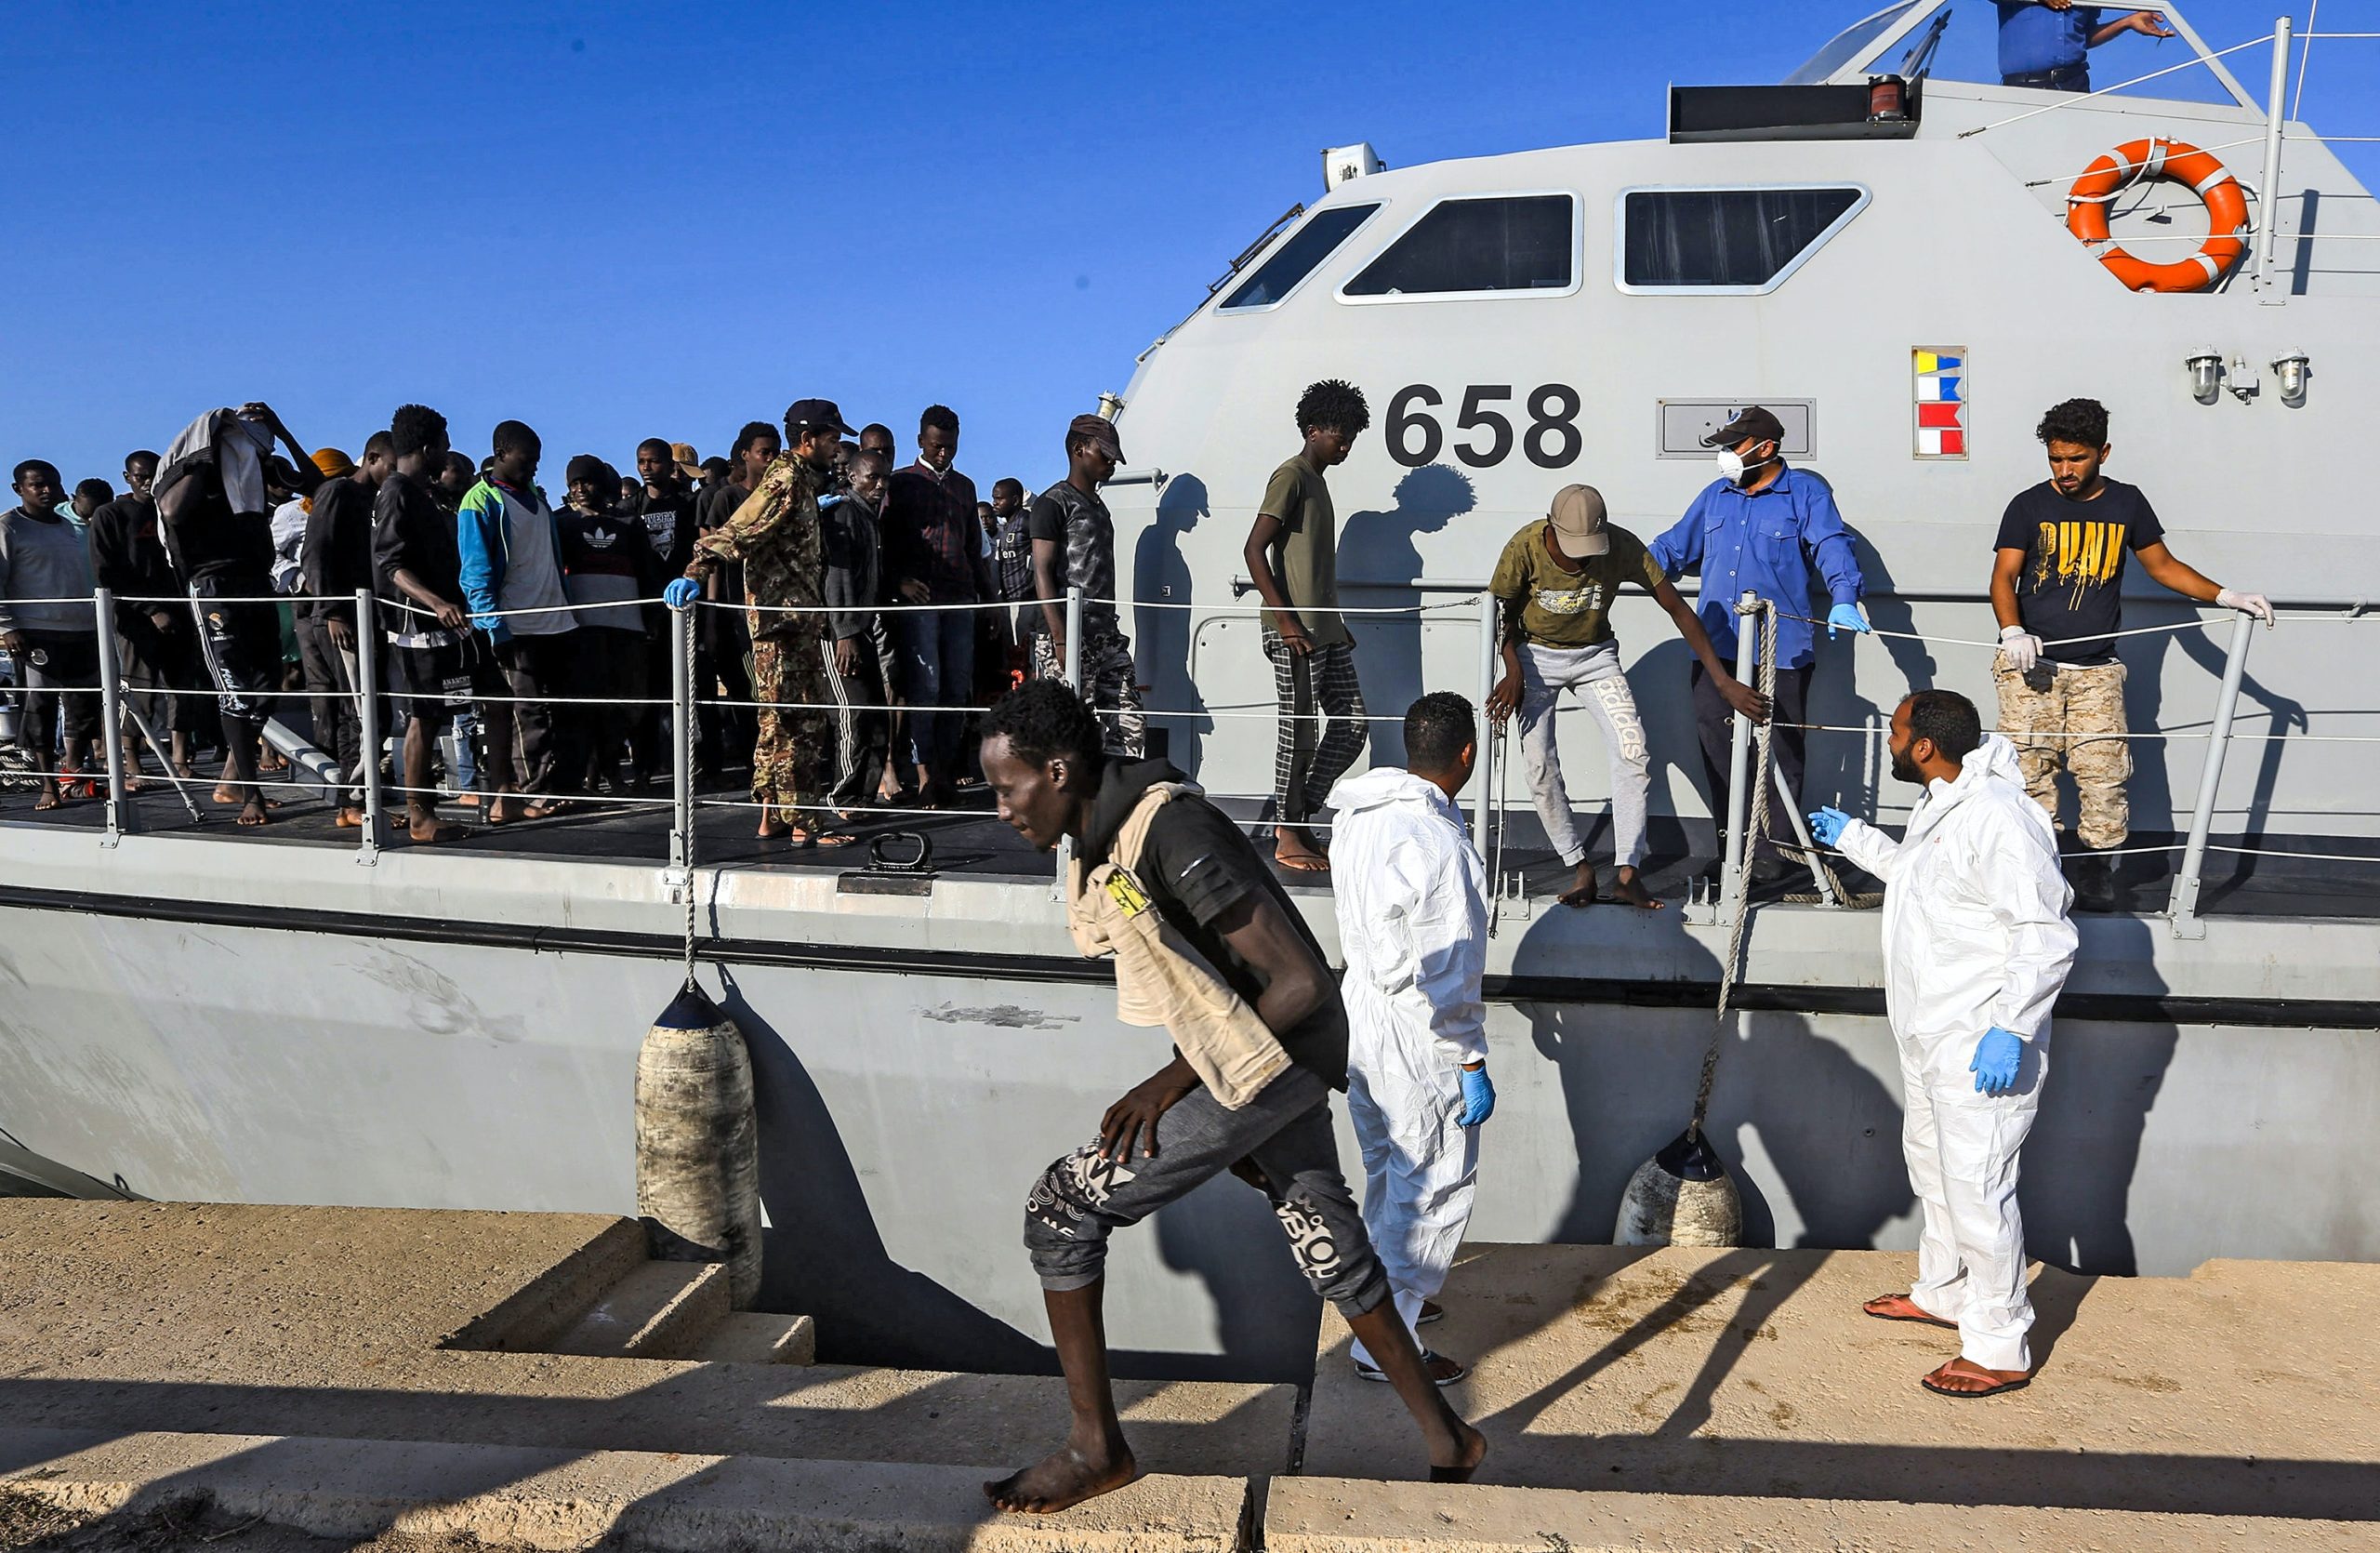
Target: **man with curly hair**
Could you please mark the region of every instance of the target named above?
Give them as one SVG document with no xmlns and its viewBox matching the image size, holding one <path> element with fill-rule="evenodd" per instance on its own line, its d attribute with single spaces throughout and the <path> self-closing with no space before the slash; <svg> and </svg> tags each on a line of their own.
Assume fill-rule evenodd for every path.
<svg viewBox="0 0 2380 1553">
<path fill-rule="evenodd" d="M 2116 883 L 2108 850 L 2123 847 L 2130 831 L 2126 782 L 2133 769 L 2124 705 L 2125 670 L 2110 633 L 2122 629 L 2121 593 L 2127 552 L 2135 553 L 2148 575 L 2184 597 L 2273 620 L 2265 596 L 2224 589 L 2171 553 L 2154 509 L 2140 489 L 2103 475 L 2109 451 L 2108 411 L 2094 399 L 2072 399 L 2050 408 L 2036 428 L 2047 454 L 2051 478 L 2012 498 L 2000 524 L 1990 591 L 2002 644 L 1994 670 L 2001 731 L 2016 745 L 2029 794 L 2056 821 L 2056 773 L 2069 770 L 2077 789 L 2079 840 L 2095 854 L 2073 871 L 2076 894 L 2095 909 L 2113 907 Z"/>
<path fill-rule="evenodd" d="M 1448 1408 L 1437 1387 L 1456 1377 L 1427 1370 L 1339 1165 L 1329 1094 L 1348 1088 L 1349 1029 L 1347 1012 L 1313 933 L 1246 836 L 1165 761 L 1111 761 L 1098 715 L 1062 680 L 1037 679 L 1002 697 L 987 714 L 980 759 L 1001 818 L 1043 853 L 1069 837 L 1068 924 L 1084 954 L 1114 956 L 1120 1023 L 1164 1027 L 1173 1044 L 1172 1060 L 1106 1109 L 1095 1138 L 1051 1163 L 1028 1194 L 1024 1228 L 1073 1408 L 1068 1440 L 1045 1460 L 985 1487 L 1001 1509 L 1047 1514 L 1126 1485 L 1138 1474 L 1109 1387 L 1104 1323 L 1104 1274 L 1108 1238 L 1228 1170 L 1265 1194 L 1310 1286 L 1335 1305 L 1423 1432 L 1434 1480 L 1467 1481 L 1486 1453 L 1485 1440 Z"/>
<path fill-rule="evenodd" d="M 1353 763 L 1366 737 L 1365 709 L 1354 663 L 1354 640 L 1337 608 L 1335 511 L 1324 473 L 1345 460 L 1370 417 L 1362 391 L 1334 378 L 1309 385 L 1295 408 L 1303 447 L 1273 472 L 1243 551 L 1250 577 L 1264 603 L 1263 644 L 1274 669 L 1278 720 L 1275 776 L 1275 856 L 1285 868 L 1318 873 L 1329 864 L 1305 826 L 1322 798 Z"/>
</svg>

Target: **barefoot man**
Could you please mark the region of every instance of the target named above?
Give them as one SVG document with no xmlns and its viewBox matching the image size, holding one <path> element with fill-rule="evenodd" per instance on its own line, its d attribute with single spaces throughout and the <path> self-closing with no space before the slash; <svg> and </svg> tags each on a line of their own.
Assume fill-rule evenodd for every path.
<svg viewBox="0 0 2380 1553">
<path fill-rule="evenodd" d="M 1900 841 L 1829 807 L 1811 816 L 1813 834 L 1886 883 L 1883 920 L 1888 1018 L 1897 1039 L 1905 1086 L 1904 1147 L 1911 1187 L 1924 1208 L 1917 1283 L 1909 1294 L 1881 1295 L 1862 1307 L 1870 1316 L 1956 1328 L 1962 1354 L 1922 1378 L 1929 1391 L 1968 1399 L 2020 1388 L 2030 1381 L 2026 1256 L 2017 1201 L 2018 1154 L 2040 1105 L 2053 1008 L 2078 947 L 2050 820 L 2028 797 L 2016 747 L 1998 734 L 1984 737 L 1974 704 L 1953 692 L 1928 689 L 1905 697 L 1894 714 L 1889 745 L 1895 776 L 1925 789 Z"/>
<path fill-rule="evenodd" d="M 1646 843 L 1649 754 L 1645 729 L 1622 667 L 1608 612 L 1622 583 L 1633 581 L 1650 591 L 1670 617 L 1728 707 L 1762 723 L 1769 715 L 1766 698 L 1737 681 L 1719 658 L 1703 626 L 1634 534 L 1607 523 L 1605 502 L 1594 486 L 1570 484 L 1557 492 L 1545 519 L 1530 522 L 1507 541 L 1489 585 L 1502 610 L 1502 674 L 1487 705 L 1498 726 L 1517 708 L 1528 784 L 1549 840 L 1574 876 L 1562 903 L 1581 908 L 1598 899 L 1595 874 L 1578 832 L 1563 776 L 1554 714 L 1563 690 L 1572 689 L 1597 722 L 1609 754 L 1616 871 L 1610 898 L 1644 909 L 1661 907 L 1638 879 Z"/>
<path fill-rule="evenodd" d="M 1115 955 L 1121 1023 L 1164 1027 L 1176 1046 L 1172 1060 L 1106 1109 L 1096 1138 L 1052 1163 L 1032 1188 L 1024 1229 L 1067 1383 L 1073 1423 L 1066 1441 L 1045 1460 L 985 1487 L 1001 1508 L 1048 1514 L 1125 1485 L 1138 1471 L 1114 1407 L 1104 1330 L 1104 1266 L 1108 1238 L 1228 1169 L 1266 1193 L 1308 1282 L 1336 1305 L 1420 1426 L 1435 1480 L 1467 1481 L 1486 1453 L 1485 1440 L 1443 1400 L 1402 1318 L 1339 1165 L 1329 1094 L 1347 1084 L 1348 1017 L 1317 944 L 1280 886 L 1233 822 L 1164 762 L 1110 763 L 1097 718 L 1067 684 L 1038 679 L 1007 695 L 987 713 L 981 763 L 1003 819 L 1042 852 L 1071 837 L 1077 851 L 1068 887 L 1069 924 L 1085 953 Z"/>
</svg>

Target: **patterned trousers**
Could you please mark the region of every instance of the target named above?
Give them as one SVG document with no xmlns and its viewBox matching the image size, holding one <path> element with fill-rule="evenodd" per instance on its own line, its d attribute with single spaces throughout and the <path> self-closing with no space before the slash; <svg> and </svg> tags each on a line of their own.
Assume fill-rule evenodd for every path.
<svg viewBox="0 0 2380 1553">
<path fill-rule="evenodd" d="M 824 661 L 813 641 L 762 635 L 752 640 L 753 699 L 772 703 L 803 703 L 782 710 L 763 710 L 759 713 L 751 787 L 756 801 L 796 811 L 805 801 L 815 803 L 824 798 L 826 768 L 836 737 Z M 784 817 L 805 826 L 818 822 L 796 812 Z"/>
<path fill-rule="evenodd" d="M 1319 808 L 1332 786 L 1354 763 L 1366 740 L 1365 707 L 1353 661 L 1353 645 L 1342 643 L 1318 647 L 1302 657 L 1291 652 L 1277 635 L 1266 634 L 1263 648 L 1273 663 L 1278 715 L 1275 778 L 1276 820 L 1290 825 L 1303 824 Z"/>
<path fill-rule="evenodd" d="M 2016 749 L 2029 794 L 2056 820 L 2057 806 L 2056 777 L 2061 765 L 2073 775 L 2079 801 L 2078 835 L 2084 844 L 2096 850 L 2122 846 L 2128 838 L 2128 800 L 2124 785 L 2133 770 L 2123 697 L 2126 670 L 2122 663 L 2054 669 L 2045 689 L 2034 688 L 2002 657 L 1995 667 L 2000 730 Z"/>
<path fill-rule="evenodd" d="M 1085 632 L 1080 650 L 1081 693 L 1101 718 L 1105 752 L 1133 760 L 1143 759 L 1145 747 L 1145 724 L 1130 647 L 1121 634 Z M 1063 680 L 1065 665 L 1055 650 L 1053 639 L 1044 632 L 1033 638 L 1032 654 L 1036 678 Z"/>
</svg>

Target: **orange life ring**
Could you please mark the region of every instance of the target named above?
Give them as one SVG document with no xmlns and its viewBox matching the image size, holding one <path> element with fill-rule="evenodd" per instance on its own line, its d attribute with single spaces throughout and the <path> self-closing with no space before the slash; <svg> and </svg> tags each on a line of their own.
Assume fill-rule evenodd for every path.
<svg viewBox="0 0 2380 1553">
<path fill-rule="evenodd" d="M 2067 224 L 2070 232 L 2089 246 L 2111 272 L 2131 290 L 2180 293 L 2202 290 L 2214 285 L 2245 253 L 2248 219 L 2245 192 L 2215 156 L 2185 142 L 2159 138 L 2126 142 L 2094 161 L 2069 189 Z M 2174 263 L 2153 264 L 2132 256 L 2109 240 L 2109 206 L 2121 191 L 2144 179 L 2167 179 L 2188 184 L 2204 202 L 2209 217 L 2209 236 L 2194 255 Z"/>
</svg>

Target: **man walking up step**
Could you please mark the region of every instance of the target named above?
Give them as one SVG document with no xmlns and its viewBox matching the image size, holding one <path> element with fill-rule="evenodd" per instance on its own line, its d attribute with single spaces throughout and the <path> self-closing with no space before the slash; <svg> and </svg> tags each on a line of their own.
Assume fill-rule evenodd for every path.
<svg viewBox="0 0 2380 1553">
<path fill-rule="evenodd" d="M 1435 1480 L 1467 1480 L 1485 1456 L 1485 1440 L 1452 1413 L 1426 1371 L 1338 1164 L 1329 1094 L 1347 1085 L 1348 1017 L 1317 944 L 1284 890 L 1235 824 L 1165 762 L 1110 763 L 1095 713 L 1063 682 L 1035 679 L 1003 697 L 988 712 L 981 762 L 1003 819 L 1043 853 L 1070 837 L 1077 847 L 1068 880 L 1068 923 L 1084 954 L 1115 957 L 1120 1022 L 1167 1029 L 1173 1059 L 1107 1108 L 1094 1139 L 1051 1163 L 1028 1195 L 1024 1231 L 1068 1387 L 1073 1423 L 1065 1443 L 1041 1462 L 985 1487 L 1000 1508 L 1048 1514 L 1126 1485 L 1139 1471 L 1116 1414 L 1103 1323 L 1106 1240 L 1228 1169 L 1265 1193 L 1308 1282 L 1339 1308 L 1421 1428 Z"/>
</svg>

